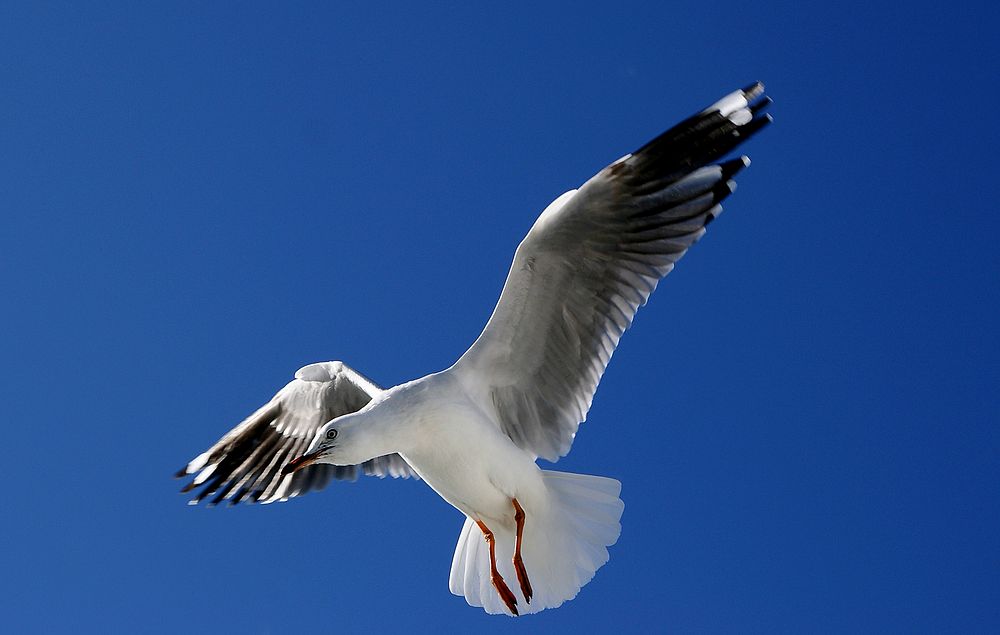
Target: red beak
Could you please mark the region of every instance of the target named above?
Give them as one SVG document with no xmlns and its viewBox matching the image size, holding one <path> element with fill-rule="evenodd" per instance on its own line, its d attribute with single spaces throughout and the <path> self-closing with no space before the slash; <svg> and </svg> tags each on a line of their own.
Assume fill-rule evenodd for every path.
<svg viewBox="0 0 1000 635">
<path fill-rule="evenodd" d="M 282 471 L 282 475 L 285 475 L 296 472 L 314 463 L 319 458 L 320 452 L 316 452 L 306 454 L 294 459 L 283 467 Z"/>
</svg>

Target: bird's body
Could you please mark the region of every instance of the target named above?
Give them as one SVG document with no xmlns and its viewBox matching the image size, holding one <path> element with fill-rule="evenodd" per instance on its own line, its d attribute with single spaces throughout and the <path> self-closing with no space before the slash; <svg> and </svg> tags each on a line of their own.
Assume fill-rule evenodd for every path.
<svg viewBox="0 0 1000 635">
<path fill-rule="evenodd" d="M 181 470 L 197 476 L 185 490 L 204 488 L 194 500 L 272 502 L 322 488 L 331 478 L 350 479 L 360 473 L 419 477 L 466 517 L 450 571 L 449 589 L 491 613 L 520 614 L 555 607 L 574 597 L 608 559 L 607 547 L 618 541 L 623 507 L 618 480 L 543 470 L 535 463 L 539 457 L 554 461 L 569 450 L 619 338 L 660 281 L 721 211 L 720 201 L 735 190 L 731 177 L 749 164 L 747 157 L 714 163 L 770 121 L 756 113 L 767 104 L 761 84 L 731 94 L 604 169 L 577 189 L 563 194 L 543 211 L 517 250 L 501 296 L 485 330 L 451 368 L 384 390 L 340 361 L 307 365 L 270 401 Z"/>
<path fill-rule="evenodd" d="M 405 400 L 405 412 L 399 413 L 399 447 L 389 449 L 399 453 L 422 479 L 444 499 L 467 516 L 513 527 L 510 499 L 517 498 L 526 509 L 543 503 L 544 495 L 541 473 L 533 457 L 514 445 L 478 404 L 474 403 L 453 374 L 447 370 L 403 385 L 388 392 L 398 391 Z M 396 401 L 391 398 L 372 407 L 373 416 L 380 416 L 378 412 L 382 407 L 395 408 Z M 475 448 L 479 451 L 471 454 L 468 448 Z"/>
<path fill-rule="evenodd" d="M 355 415 L 351 415 L 338 428 L 341 436 L 356 431 L 364 436 L 362 459 L 394 453 L 401 455 L 417 475 L 448 502 L 468 516 L 482 518 L 502 523 L 512 523 L 509 512 L 511 497 L 524 496 L 523 502 L 538 500 L 543 491 L 540 470 L 531 456 L 513 444 L 489 418 L 482 408 L 472 400 L 452 372 L 445 370 L 386 390 Z M 377 445 L 368 445 L 368 439 L 377 440 Z M 345 457 L 344 461 L 354 461 L 355 457 Z"/>
</svg>

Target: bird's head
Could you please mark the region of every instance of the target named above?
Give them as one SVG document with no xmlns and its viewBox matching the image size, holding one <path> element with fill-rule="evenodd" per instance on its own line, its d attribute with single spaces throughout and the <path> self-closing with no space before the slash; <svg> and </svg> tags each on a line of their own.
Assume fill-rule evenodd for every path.
<svg viewBox="0 0 1000 635">
<path fill-rule="evenodd" d="M 350 434 L 349 429 L 341 417 L 325 424 L 320 428 L 306 453 L 292 460 L 282 470 L 284 474 L 292 473 L 315 463 L 327 463 L 337 465 L 347 465 L 352 464 L 343 459 L 348 454 Z"/>
<path fill-rule="evenodd" d="M 360 412 L 344 415 L 328 422 L 319 429 L 306 453 L 292 460 L 282 470 L 284 474 L 292 473 L 315 463 L 324 463 L 343 466 L 360 464 L 371 459 L 397 450 L 384 447 L 387 439 L 384 435 L 380 435 L 379 417 L 375 416 L 366 409 Z"/>
</svg>

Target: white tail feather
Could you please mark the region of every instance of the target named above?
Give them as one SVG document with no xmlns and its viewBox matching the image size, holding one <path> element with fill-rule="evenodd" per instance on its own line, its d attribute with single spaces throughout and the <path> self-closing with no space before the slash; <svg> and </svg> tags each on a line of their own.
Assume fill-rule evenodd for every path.
<svg viewBox="0 0 1000 635">
<path fill-rule="evenodd" d="M 580 590 L 609 559 L 607 547 L 616 543 L 620 533 L 620 518 L 625 505 L 619 498 L 621 486 L 617 480 L 603 477 L 547 471 L 542 471 L 549 504 L 540 509 L 525 509 L 526 516 L 522 544 L 522 557 L 534 594 L 529 605 L 520 590 L 512 562 L 515 539 L 513 522 L 507 526 L 489 526 L 494 535 L 497 567 L 508 586 L 518 598 L 517 609 L 521 615 L 557 607 L 576 596 Z M 490 614 L 510 614 L 491 583 L 489 549 L 475 521 L 467 518 L 459 537 L 452 563 L 449 587 L 452 593 L 465 597 L 469 605 L 482 607 Z"/>
</svg>

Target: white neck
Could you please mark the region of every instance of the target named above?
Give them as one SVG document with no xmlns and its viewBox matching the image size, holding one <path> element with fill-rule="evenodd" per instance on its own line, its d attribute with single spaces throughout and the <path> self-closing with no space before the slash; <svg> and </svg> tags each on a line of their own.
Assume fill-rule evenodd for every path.
<svg viewBox="0 0 1000 635">
<path fill-rule="evenodd" d="M 352 465 L 361 463 L 377 457 L 398 452 L 401 448 L 397 446 L 397 428 L 390 413 L 381 411 L 377 407 L 368 411 L 345 416 L 344 421 L 336 426 L 340 435 L 340 450 L 337 454 L 338 463 Z"/>
</svg>

